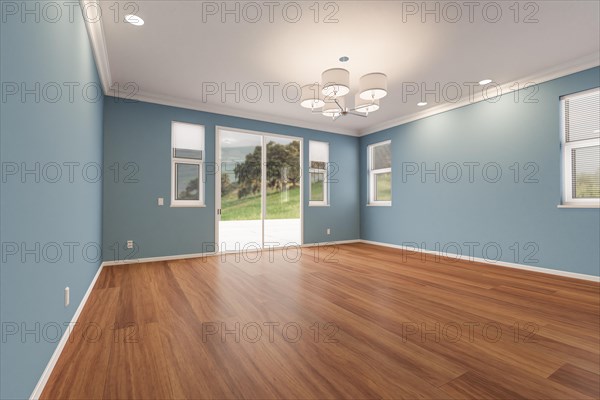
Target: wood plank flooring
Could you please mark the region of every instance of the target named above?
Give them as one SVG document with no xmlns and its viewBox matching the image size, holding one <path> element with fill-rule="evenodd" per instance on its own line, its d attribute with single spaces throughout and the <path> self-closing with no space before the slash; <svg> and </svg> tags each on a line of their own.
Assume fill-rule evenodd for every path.
<svg viewBox="0 0 600 400">
<path fill-rule="evenodd" d="M 405 254 L 400 250 L 364 244 L 351 244 L 334 247 L 304 248 L 299 258 L 294 250 L 209 257 L 176 261 L 110 266 L 103 270 L 43 393 L 42 399 L 380 399 L 598 399 L 600 395 L 600 286 L 596 283 L 476 263 Z"/>
</svg>

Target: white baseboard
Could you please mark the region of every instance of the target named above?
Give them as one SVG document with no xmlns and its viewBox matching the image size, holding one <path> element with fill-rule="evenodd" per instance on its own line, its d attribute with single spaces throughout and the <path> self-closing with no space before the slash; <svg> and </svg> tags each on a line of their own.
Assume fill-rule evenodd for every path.
<svg viewBox="0 0 600 400">
<path fill-rule="evenodd" d="M 107 261 L 103 262 L 104 266 L 120 265 L 153 262 L 170 261 L 195 258 L 199 258 L 209 256 L 216 256 L 226 254 L 234 254 L 244 252 L 252 252 L 261 251 L 261 249 L 249 249 L 249 250 L 217 252 L 196 253 L 179 255 L 163 256 L 133 259 L 112 261 Z M 362 242 L 360 239 L 353 239 L 351 240 L 336 241 L 304 244 L 299 247 L 308 247 L 345 244 Z M 286 247 L 272 247 L 267 250 L 273 250 L 282 249 Z"/>
<path fill-rule="evenodd" d="M 132 259 L 111 261 L 107 261 L 103 262 L 103 266 L 109 266 L 131 264 L 153 262 L 169 261 L 185 259 L 198 258 L 217 255 L 219 253 L 213 252 L 208 252 L 206 253 L 198 253 L 178 255 L 166 256 L 152 257 Z"/>
<path fill-rule="evenodd" d="M 494 266 L 498 266 L 526 270 L 535 272 L 560 276 L 596 282 L 600 282 L 600 277 L 591 275 L 540 267 L 526 265 L 502 261 L 493 262 L 482 258 L 474 257 L 465 257 L 463 260 L 483 263 Z M 399 245 L 392 244 L 381 242 L 365 240 L 359 240 L 363 243 L 387 247 L 421 253 L 425 253 L 443 257 L 463 257 L 455 253 L 434 251 Z"/>
<path fill-rule="evenodd" d="M 502 261 L 493 262 L 482 258 L 474 257 L 465 257 L 465 261 L 470 261 L 484 263 L 490 265 L 512 268 L 566 277 L 585 280 L 589 281 L 600 282 L 600 277 L 596 276 L 554 269 L 533 266 Z M 431 254 L 443 257 L 460 257 L 454 253 L 434 251 L 423 249 L 416 249 L 411 247 L 361 239 L 348 240 L 314 243 L 308 243 L 300 246 L 308 248 L 316 246 L 339 245 L 357 243 L 363 243 L 393 248 L 409 251 Z M 240 252 L 232 251 L 226 252 L 213 252 L 178 255 L 155 257 L 103 262 L 102 266 L 120 265 L 150 262 L 170 261 L 226 254 L 234 254 Z M 258 251 L 256 250 L 247 250 L 250 251 Z"/>
<path fill-rule="evenodd" d="M 39 380 L 30 396 L 30 400 L 35 400 L 39 399 L 52 372 L 67 342 L 72 330 L 71 328 L 77 321 L 87 301 L 104 266 L 103 262 L 99 267 L 94 277 L 82 299 L 77 309 L 72 318 L 68 329 L 64 333 Z"/>
<path fill-rule="evenodd" d="M 307 247 L 324 246 L 339 245 L 344 244 L 359 243 L 363 241 L 360 239 L 352 239 L 350 240 L 333 241 L 329 242 L 321 242 L 304 244 L 300 247 Z"/>
</svg>

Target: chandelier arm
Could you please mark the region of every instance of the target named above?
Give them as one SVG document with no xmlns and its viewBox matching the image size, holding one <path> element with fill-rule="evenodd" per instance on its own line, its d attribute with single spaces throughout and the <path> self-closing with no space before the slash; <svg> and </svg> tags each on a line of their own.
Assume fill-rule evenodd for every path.
<svg viewBox="0 0 600 400">
<path fill-rule="evenodd" d="M 347 114 L 349 114 L 362 117 L 364 118 L 368 117 L 368 115 L 361 113 L 355 112 L 355 110 L 349 110 L 348 109 Z"/>
<path fill-rule="evenodd" d="M 334 101 L 338 107 L 341 111 L 342 112 L 346 111 L 345 110 L 340 104 L 341 103 L 339 103 L 337 98 L 334 98 Z"/>
</svg>

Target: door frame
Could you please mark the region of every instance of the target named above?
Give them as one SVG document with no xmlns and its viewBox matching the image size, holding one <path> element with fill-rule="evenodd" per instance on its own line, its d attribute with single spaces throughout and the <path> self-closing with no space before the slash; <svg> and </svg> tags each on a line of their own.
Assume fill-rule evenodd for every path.
<svg viewBox="0 0 600 400">
<path fill-rule="evenodd" d="M 304 168 L 304 139 L 300 137 L 270 133 L 266 132 L 215 125 L 215 163 L 217 167 L 215 173 L 215 206 L 214 210 L 215 220 L 215 224 L 214 228 L 215 234 L 215 244 L 217 252 L 221 253 L 220 249 L 219 234 L 219 223 L 221 219 L 221 182 L 221 168 L 220 131 L 227 131 L 245 134 L 243 133 L 261 136 L 263 141 L 261 161 L 261 195 L 262 217 L 262 227 L 261 250 L 264 250 L 264 224 L 266 213 L 266 191 L 267 187 L 265 161 L 266 163 L 266 148 L 265 137 L 276 137 L 300 141 L 300 192 L 299 196 L 300 200 L 300 217 L 301 229 L 300 246 L 304 245 L 304 181 L 305 177 Z M 279 247 L 271 247 L 271 249 L 280 249 L 285 247 L 281 246 Z"/>
</svg>

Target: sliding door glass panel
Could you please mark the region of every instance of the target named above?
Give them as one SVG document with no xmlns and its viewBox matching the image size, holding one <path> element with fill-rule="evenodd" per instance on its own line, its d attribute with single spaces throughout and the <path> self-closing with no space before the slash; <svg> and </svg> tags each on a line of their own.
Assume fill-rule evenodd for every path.
<svg viewBox="0 0 600 400">
<path fill-rule="evenodd" d="M 301 217 L 300 213 L 301 201 L 300 195 L 301 189 L 300 150 L 300 141 L 287 138 L 265 136 L 266 150 L 266 204 L 264 230 L 264 247 L 279 247 L 289 245 L 301 245 Z"/>
<path fill-rule="evenodd" d="M 263 232 L 262 215 L 262 174 L 261 170 L 262 152 L 262 136 L 222 130 L 219 136 L 219 140 L 221 160 L 221 212 L 219 224 L 219 251 L 235 251 L 258 248 L 262 247 Z"/>
</svg>

